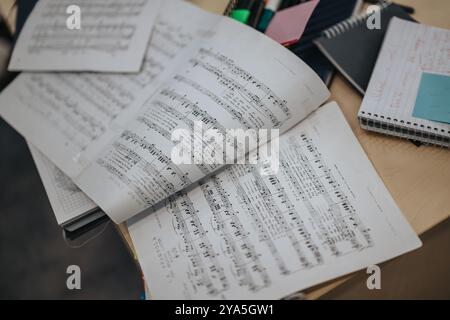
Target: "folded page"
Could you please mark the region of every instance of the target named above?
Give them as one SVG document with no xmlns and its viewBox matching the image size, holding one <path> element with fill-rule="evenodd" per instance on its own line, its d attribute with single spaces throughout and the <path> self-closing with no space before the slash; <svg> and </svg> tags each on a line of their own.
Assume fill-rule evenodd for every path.
<svg viewBox="0 0 450 320">
<path fill-rule="evenodd" d="M 41 153 L 40 151 L 30 144 L 27 144 L 30 150 L 48 197 L 57 221 L 59 225 L 62 225 L 72 221 L 77 218 L 98 208 L 96 204 L 80 190 L 70 178 L 66 175 Z"/>
<path fill-rule="evenodd" d="M 162 0 L 54 0 L 39 0 L 27 20 L 16 44 L 10 61 L 9 70 L 16 71 L 86 71 L 109 72 L 139 72 L 154 23 L 161 4 Z"/>
<path fill-rule="evenodd" d="M 152 296 L 157 299 L 280 299 L 294 292 L 392 258 L 421 246 L 421 242 L 402 215 L 353 134 L 338 106 L 334 102 L 322 107 L 280 138 L 280 171 L 277 175 L 261 176 L 258 166 L 235 165 L 205 181 L 188 193 L 181 193 L 171 198 L 166 206 L 154 212 L 138 215 L 127 223 L 139 261 Z"/>
</svg>

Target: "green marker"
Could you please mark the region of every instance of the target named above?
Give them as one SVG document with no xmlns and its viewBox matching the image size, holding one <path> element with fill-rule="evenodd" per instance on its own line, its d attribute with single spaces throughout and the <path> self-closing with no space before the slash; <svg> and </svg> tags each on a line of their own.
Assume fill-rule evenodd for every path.
<svg viewBox="0 0 450 320">
<path fill-rule="evenodd" d="M 232 11 L 230 17 L 245 24 L 247 24 L 249 17 L 250 17 L 253 0 L 240 0 Z"/>
<path fill-rule="evenodd" d="M 262 32 L 265 32 L 269 25 L 272 19 L 279 7 L 281 2 L 281 0 L 269 0 L 263 12 L 259 22 L 257 26 L 257 29 Z"/>
</svg>

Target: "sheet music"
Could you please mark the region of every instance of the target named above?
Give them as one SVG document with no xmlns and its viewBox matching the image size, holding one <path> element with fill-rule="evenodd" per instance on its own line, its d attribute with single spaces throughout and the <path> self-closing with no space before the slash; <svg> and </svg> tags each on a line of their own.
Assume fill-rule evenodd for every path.
<svg viewBox="0 0 450 320">
<path fill-rule="evenodd" d="M 162 2 L 161 0 L 39 0 L 26 22 L 15 46 L 8 70 L 19 71 L 86 71 L 109 72 L 136 72 L 140 70 L 151 32 Z M 66 11 L 69 7 L 77 5 L 80 11 L 80 29 L 71 29 L 66 25 L 67 19 L 72 19 Z"/>
<path fill-rule="evenodd" d="M 446 75 L 450 76 L 450 60 L 448 54 L 450 47 L 450 31 L 402 20 L 394 17 L 391 22 L 388 30 L 358 116 L 379 120 L 383 122 L 441 135 L 450 138 L 450 125 L 418 118 L 412 116 L 422 74 L 425 72 Z"/>
<path fill-rule="evenodd" d="M 170 156 L 175 144 L 171 139 L 171 133 L 176 129 L 184 128 L 193 134 L 193 122 L 201 121 L 205 129 L 216 128 L 222 132 L 227 129 L 242 129 L 279 128 L 282 132 L 304 118 L 321 104 L 328 96 L 328 91 L 318 77 L 300 60 L 289 52 L 266 37 L 227 18 L 220 17 L 220 22 L 209 40 L 194 47 L 171 76 L 142 107 L 134 119 L 121 134 L 75 181 L 116 222 L 123 221 L 163 200 L 167 197 L 220 168 L 221 164 L 208 165 L 204 162 L 197 164 L 177 165 L 172 162 Z M 204 149 L 200 149 L 199 153 L 205 154 Z M 258 52 L 258 60 L 254 55 Z"/>
<path fill-rule="evenodd" d="M 157 211 L 139 215 L 128 221 L 128 226 L 147 283 L 153 297 L 159 299 L 280 299 L 294 292 L 388 259 L 419 247 L 421 243 L 404 218 L 368 160 L 336 104 L 332 103 L 322 107 L 280 138 L 280 171 L 277 175 L 260 176 L 258 166 L 235 165 L 203 182 L 190 192 L 171 197 L 166 206 Z"/>
<path fill-rule="evenodd" d="M 123 126 L 137 111 L 148 96 L 160 85 L 160 81 L 177 65 L 176 61 L 185 54 L 192 42 L 209 37 L 211 29 L 216 17 L 195 8 L 180 1 L 166 1 L 161 11 L 152 36 L 141 71 L 136 74 L 59 73 L 22 73 L 1 93 L 0 101 L 2 106 L 0 114 L 6 119 L 34 145 L 56 164 L 64 172 L 72 178 L 78 175 L 106 144 L 123 130 Z M 184 12 L 184 20 L 172 12 Z"/>
<path fill-rule="evenodd" d="M 34 74 L 22 75 L 2 93 L 0 114 L 62 170 L 117 223 L 125 220 L 219 168 L 214 165 L 174 165 L 170 159 L 173 144 L 169 135 L 174 128 L 185 128 L 190 130 L 192 121 L 201 120 L 204 125 L 220 129 L 277 128 L 284 131 L 308 115 L 328 97 L 329 92 L 315 73 L 293 54 L 258 32 L 228 18 L 207 13 L 189 4 L 179 1 L 172 1 L 165 21 L 171 21 L 176 37 L 190 25 L 193 31 L 206 30 L 171 60 L 162 61 L 161 66 L 168 66 L 167 70 L 144 89 L 122 91 L 127 89 L 125 77 L 121 75 L 119 85 L 114 85 L 109 75 L 65 75 Z M 90 77 L 101 77 L 100 82 L 107 82 L 101 88 L 101 100 L 94 104 L 85 102 L 95 96 L 88 91 L 96 87 L 86 81 Z M 119 103 L 105 103 L 111 94 L 118 97 Z M 148 50 L 161 51 L 159 45 L 153 45 L 153 39 Z M 64 77 L 71 77 L 70 81 L 64 81 Z M 159 37 L 170 39 L 166 35 Z"/>
<path fill-rule="evenodd" d="M 27 144 L 30 150 L 33 158 L 44 186 L 59 226 L 76 218 L 97 208 L 97 205 L 90 199 L 74 184 L 72 180 L 59 169 L 38 150 L 30 144 Z"/>
</svg>

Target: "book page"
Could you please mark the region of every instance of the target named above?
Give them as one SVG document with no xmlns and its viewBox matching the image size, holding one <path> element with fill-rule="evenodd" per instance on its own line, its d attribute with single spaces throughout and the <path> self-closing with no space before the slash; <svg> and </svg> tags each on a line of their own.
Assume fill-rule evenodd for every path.
<svg viewBox="0 0 450 320">
<path fill-rule="evenodd" d="M 48 197 L 57 221 L 60 226 L 98 208 L 96 204 L 83 193 L 67 175 L 66 175 L 49 160 L 37 149 L 30 144 L 27 144 L 30 150 Z"/>
<path fill-rule="evenodd" d="M 450 76 L 450 59 L 448 53 L 450 49 L 450 30 L 427 26 L 403 20 L 394 17 L 391 21 L 388 29 L 365 96 L 358 115 L 361 117 L 380 121 L 389 125 L 411 128 L 420 132 L 439 135 L 450 139 L 450 124 L 414 117 L 413 113 L 416 100 L 418 95 L 420 83 L 423 74 L 427 73 Z M 396 130 L 396 135 L 402 135 L 401 130 Z M 441 142 L 443 146 L 449 146 L 448 142 Z M 424 133 L 424 137 L 429 136 Z"/>
<path fill-rule="evenodd" d="M 124 125 L 137 111 L 145 100 L 160 84 L 163 78 L 177 65 L 176 61 L 183 57 L 192 43 L 200 39 L 204 40 L 210 36 L 210 31 L 217 22 L 216 16 L 197 9 L 193 6 L 180 1 L 165 1 L 154 29 L 141 71 L 136 74 L 59 73 L 22 73 L 0 94 L 0 115 L 42 152 L 66 174 L 72 178 L 78 175 L 114 137 L 120 134 Z"/>
<path fill-rule="evenodd" d="M 324 102 L 329 96 L 328 90 L 319 78 L 308 66 L 286 49 L 258 32 L 228 18 L 222 17 L 213 35 L 207 42 L 201 43 L 185 56 L 185 62 L 178 67 L 171 76 L 144 104 L 135 117 L 116 140 L 102 152 L 101 156 L 74 180 L 117 224 L 146 209 L 157 204 L 169 196 L 222 167 L 223 163 L 205 161 L 204 157 L 207 153 L 203 147 L 204 139 L 194 139 L 193 144 L 201 146 L 193 157 L 203 157 L 202 161 L 194 161 L 190 164 L 175 164 L 170 157 L 176 144 L 172 139 L 172 131 L 179 129 L 186 129 L 186 141 L 195 135 L 195 123 L 201 123 L 202 132 L 216 128 L 224 137 L 229 129 L 267 129 L 276 128 L 283 132 L 304 118 Z"/>
<path fill-rule="evenodd" d="M 244 165 L 233 165 L 217 175 L 200 183 L 198 187 L 187 193 L 181 193 L 171 198 L 163 208 L 136 216 L 127 223 L 152 298 L 160 299 L 279 299 L 300 290 L 389 259 L 419 247 L 421 243 L 396 205 L 353 134 L 338 106 L 334 102 L 322 107 L 280 138 L 280 170 L 277 175 L 261 176 L 258 166 Z"/>
<path fill-rule="evenodd" d="M 136 72 L 140 70 L 151 32 L 162 2 L 161 0 L 39 0 L 35 6 L 19 36 L 13 52 L 9 67 L 10 71 L 86 71 L 109 72 Z"/>
<path fill-rule="evenodd" d="M 186 25 L 207 31 L 170 59 L 160 61 L 166 71 L 144 88 L 134 90 L 134 82 L 123 76 L 116 76 L 118 83 L 111 83 L 110 75 L 74 74 L 27 74 L 19 76 L 0 96 L 0 114 L 65 173 L 106 213 L 118 224 L 219 168 L 215 165 L 175 165 L 170 158 L 173 145 L 170 134 L 173 130 L 183 128 L 192 131 L 192 122 L 200 121 L 207 127 L 220 129 L 278 128 L 283 132 L 304 118 L 328 98 L 329 92 L 317 75 L 300 60 L 286 49 L 258 32 L 229 18 L 210 14 L 183 2 L 173 1 L 171 10 L 167 9 L 167 21 L 172 21 L 174 32 L 184 34 Z M 95 86 L 85 82 L 87 77 L 100 77 L 99 101 L 90 102 L 96 92 L 90 92 Z M 149 51 L 158 52 L 162 49 L 151 40 Z M 117 97 L 118 103 L 108 103 L 110 97 Z M 69 76 L 71 81 L 64 81 L 64 76 Z M 132 89 L 125 91 L 129 82 Z M 155 53 L 149 55 L 153 60 Z"/>
</svg>

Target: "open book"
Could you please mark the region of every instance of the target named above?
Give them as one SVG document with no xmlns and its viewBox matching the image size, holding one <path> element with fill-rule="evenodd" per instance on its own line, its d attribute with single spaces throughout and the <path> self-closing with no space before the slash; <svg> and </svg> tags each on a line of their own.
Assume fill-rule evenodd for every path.
<svg viewBox="0 0 450 320">
<path fill-rule="evenodd" d="M 421 243 L 401 214 L 364 154 L 335 103 L 321 107 L 330 94 L 314 72 L 289 51 L 263 35 L 228 18 L 207 13 L 181 1 L 165 1 L 151 38 L 145 60 L 140 72 L 136 75 L 80 73 L 22 73 L 0 96 L 0 114 L 38 150 L 37 157 L 46 157 L 70 179 L 96 204 L 117 223 L 130 219 L 130 231 L 152 294 L 156 297 L 213 298 L 279 298 L 300 289 L 393 257 L 418 247 Z M 196 123 L 201 123 L 204 131 L 277 129 L 281 132 L 278 174 L 263 174 L 267 162 L 263 159 L 256 165 L 231 165 L 194 161 L 209 153 L 203 146 L 194 145 L 193 164 L 174 164 L 171 153 L 178 144 L 172 140 L 172 132 L 183 128 L 187 138 L 195 136 Z"/>
<path fill-rule="evenodd" d="M 0 95 L 1 115 L 34 146 L 67 175 L 107 214 L 118 224 L 154 205 L 218 169 L 220 164 L 175 165 L 171 160 L 171 152 L 176 144 L 171 138 L 172 131 L 181 128 L 193 131 L 193 122 L 202 122 L 204 131 L 213 128 L 222 131 L 230 129 L 279 129 L 281 133 L 296 124 L 323 103 L 330 93 L 316 74 L 293 54 L 267 37 L 229 18 L 211 14 L 179 1 L 170 1 L 164 6 L 150 41 L 150 46 L 141 73 L 134 75 L 112 75 L 88 73 L 23 73 Z"/>
</svg>

